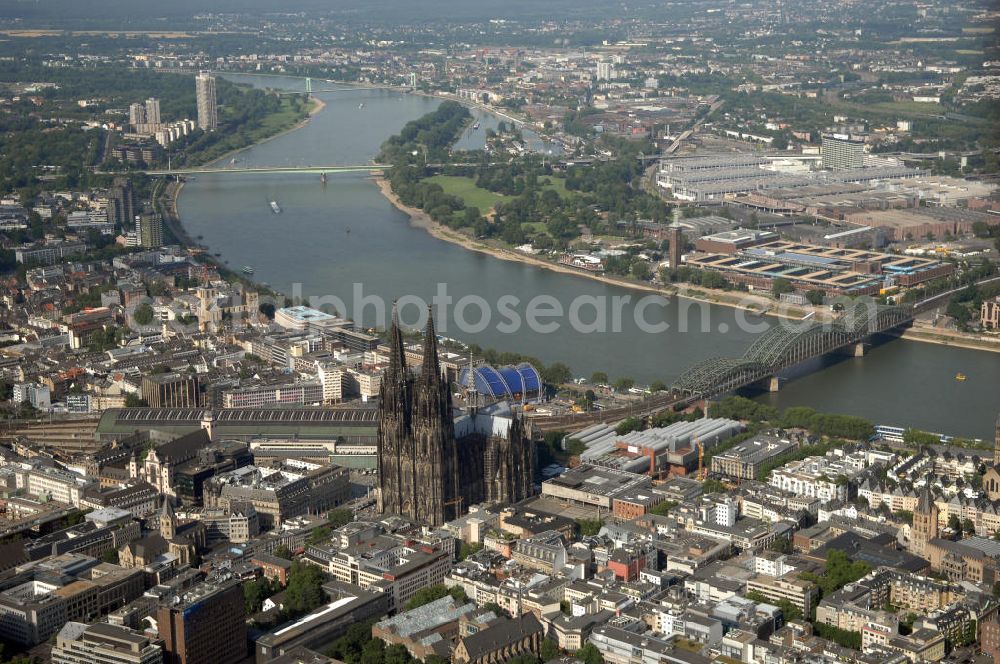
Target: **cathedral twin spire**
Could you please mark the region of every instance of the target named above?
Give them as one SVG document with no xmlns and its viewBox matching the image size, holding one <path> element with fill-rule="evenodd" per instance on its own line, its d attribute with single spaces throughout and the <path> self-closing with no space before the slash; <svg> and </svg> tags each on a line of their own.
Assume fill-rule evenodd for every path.
<svg viewBox="0 0 1000 664">
<path fill-rule="evenodd" d="M 398 380 L 402 382 L 406 378 L 407 368 L 402 330 L 399 323 L 397 307 L 394 302 L 389 333 L 389 366 L 386 376 L 391 382 Z M 441 379 L 437 340 L 431 307 L 428 307 L 428 314 L 423 343 L 423 356 L 420 382 L 426 385 L 438 383 Z"/>
<path fill-rule="evenodd" d="M 423 364 L 419 377 L 412 377 L 408 371 L 403 340 L 395 305 L 389 335 L 389 366 L 382 380 L 378 441 L 380 496 L 380 511 L 401 514 L 421 523 L 439 525 L 453 516 L 458 488 L 458 469 L 448 381 L 441 376 L 437 353 L 437 342 L 432 314 L 429 310 L 424 342 Z"/>
<path fill-rule="evenodd" d="M 425 333 L 423 350 L 422 371 L 421 380 L 426 383 L 435 378 L 439 380 L 441 375 L 438 357 L 437 346 L 437 341 L 432 312 L 428 307 L 428 318 Z"/>
<path fill-rule="evenodd" d="M 433 318 L 429 311 L 424 338 L 422 368 L 419 376 L 411 376 L 407 370 L 404 344 L 395 306 L 389 336 L 389 365 L 381 384 L 378 434 L 379 512 L 399 514 L 423 525 L 438 526 L 458 516 L 471 505 L 483 500 L 498 503 L 513 503 L 532 494 L 535 471 L 534 445 L 524 433 L 522 421 L 515 416 L 506 436 L 472 430 L 457 439 L 451 407 L 451 384 L 442 373 L 437 353 L 437 340 Z"/>
<path fill-rule="evenodd" d="M 399 326 L 398 315 L 396 305 L 394 302 L 392 312 L 392 320 L 389 332 L 389 368 L 387 374 L 387 378 L 399 380 L 405 377 L 406 369 L 406 364 L 404 347 L 401 330 Z"/>
</svg>

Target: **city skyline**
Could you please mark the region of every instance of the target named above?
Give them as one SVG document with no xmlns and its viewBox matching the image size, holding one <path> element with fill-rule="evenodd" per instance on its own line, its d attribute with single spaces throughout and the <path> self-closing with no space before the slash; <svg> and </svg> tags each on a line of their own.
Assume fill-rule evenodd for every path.
<svg viewBox="0 0 1000 664">
<path fill-rule="evenodd" d="M 233 0 L 130 3 L 56 1 L 2 6 L 0 176 L 0 521 L 0 636 L 5 664 L 839 664 L 984 664 L 1000 660 L 1000 392 L 1000 57 L 995 8 L 982 0 L 868 3 L 556 0 L 473 5 L 435 0 Z"/>
</svg>

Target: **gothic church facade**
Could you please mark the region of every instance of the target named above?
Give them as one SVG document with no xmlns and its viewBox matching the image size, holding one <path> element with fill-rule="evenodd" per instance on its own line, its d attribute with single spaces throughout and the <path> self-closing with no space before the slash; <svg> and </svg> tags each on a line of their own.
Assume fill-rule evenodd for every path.
<svg viewBox="0 0 1000 664">
<path fill-rule="evenodd" d="M 428 323 L 424 339 L 422 367 L 418 375 L 412 375 L 406 364 L 402 335 L 395 314 L 391 325 L 389 367 L 382 376 L 378 433 L 379 507 L 382 513 L 402 515 L 422 524 L 438 526 L 463 514 L 471 505 L 483 502 L 512 504 L 529 496 L 533 493 L 536 463 L 535 448 L 519 415 L 506 411 L 472 411 L 455 418 L 451 412 L 451 382 L 443 375 L 438 361 L 436 336 L 432 317 L 428 313 Z"/>
</svg>

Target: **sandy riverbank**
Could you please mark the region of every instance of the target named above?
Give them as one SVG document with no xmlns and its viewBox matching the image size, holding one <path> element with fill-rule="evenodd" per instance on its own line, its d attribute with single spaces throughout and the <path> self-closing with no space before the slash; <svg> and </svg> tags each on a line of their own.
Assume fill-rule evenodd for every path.
<svg viewBox="0 0 1000 664">
<path fill-rule="evenodd" d="M 758 314 L 766 307 L 774 307 L 772 300 L 739 294 L 740 302 L 728 294 L 685 286 L 665 288 L 578 270 L 522 253 L 490 246 L 435 222 L 423 210 L 404 205 L 391 189 L 389 182 L 379 174 L 373 178 L 384 196 L 396 207 L 410 217 L 412 225 L 423 229 L 439 239 L 504 260 L 521 262 L 557 272 L 590 279 L 625 288 L 680 298 L 742 310 Z M 985 340 L 960 333 L 926 329 L 919 325 L 906 330 L 899 338 L 912 341 L 991 352 L 1000 352 L 1000 341 Z M 782 311 L 766 310 L 765 315 L 797 320 L 801 320 L 808 314 L 807 310 L 789 308 Z M 825 308 L 810 310 L 817 313 L 816 320 L 830 320 L 830 313 Z M 751 304 L 745 303 L 748 297 L 753 299 Z"/>
<path fill-rule="evenodd" d="M 545 269 L 633 290 L 653 293 L 738 309 L 753 313 L 799 320 L 806 315 L 806 311 L 795 309 L 780 311 L 769 310 L 775 303 L 770 300 L 742 294 L 738 298 L 685 286 L 677 288 L 666 288 L 583 271 L 529 255 L 489 245 L 469 237 L 434 221 L 422 210 L 408 206 L 401 202 L 392 190 L 389 181 L 379 175 L 372 177 L 381 192 L 395 207 L 409 216 L 413 226 L 423 229 L 436 238 L 461 246 L 466 249 L 486 254 L 498 259 L 524 263 Z"/>
<path fill-rule="evenodd" d="M 1000 353 L 1000 340 L 985 339 L 948 331 L 937 330 L 915 325 L 901 333 L 900 338 L 927 343 L 983 351 Z"/>
</svg>

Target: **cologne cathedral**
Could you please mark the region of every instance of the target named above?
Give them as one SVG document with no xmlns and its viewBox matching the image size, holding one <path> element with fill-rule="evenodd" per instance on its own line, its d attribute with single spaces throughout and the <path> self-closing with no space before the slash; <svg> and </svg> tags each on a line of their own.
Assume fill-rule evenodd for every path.
<svg viewBox="0 0 1000 664">
<path fill-rule="evenodd" d="M 413 375 L 407 367 L 402 335 L 394 313 L 389 339 L 390 353 L 389 366 L 381 378 L 378 435 L 379 508 L 382 513 L 402 515 L 420 524 L 438 526 L 461 515 L 472 505 L 480 503 L 513 503 L 530 496 L 533 491 L 536 466 L 535 447 L 525 429 L 524 421 L 504 404 L 482 409 L 474 408 L 454 416 L 451 405 L 452 382 L 442 374 L 438 360 L 436 335 L 430 312 L 423 347 L 423 360 L 419 375 Z"/>
</svg>

